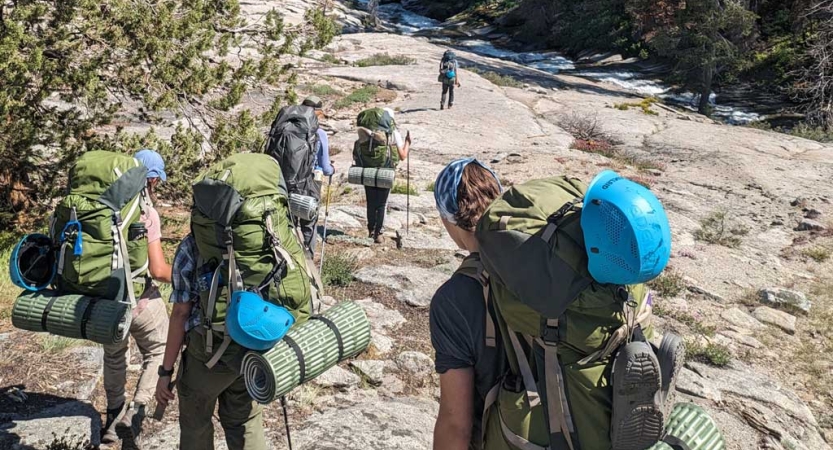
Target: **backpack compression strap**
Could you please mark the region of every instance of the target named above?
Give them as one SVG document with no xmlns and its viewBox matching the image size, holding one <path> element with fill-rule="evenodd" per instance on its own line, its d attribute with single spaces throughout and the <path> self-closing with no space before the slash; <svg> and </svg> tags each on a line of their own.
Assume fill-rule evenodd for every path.
<svg viewBox="0 0 833 450">
<path fill-rule="evenodd" d="M 558 433 L 560 432 L 566 442 L 569 449 L 574 450 L 575 446 L 572 441 L 572 434 L 575 430 L 566 396 L 564 378 L 558 358 L 557 351 L 557 338 L 553 340 L 545 338 L 549 333 L 543 333 L 544 338 L 536 338 L 535 343 L 544 350 L 544 365 L 543 372 L 546 385 L 546 400 L 548 424 L 551 446 L 558 441 Z M 546 319 L 545 329 L 555 331 L 558 326 L 558 319 Z"/>
<path fill-rule="evenodd" d="M 489 275 L 477 254 L 472 254 L 465 258 L 455 273 L 471 278 L 481 284 L 483 291 L 483 297 L 486 307 L 485 330 L 485 336 L 486 346 L 492 348 L 496 347 L 496 334 L 494 321 L 489 310 L 490 290 Z"/>
<path fill-rule="evenodd" d="M 216 365 L 231 343 L 231 339 L 228 333 L 225 324 L 225 320 L 222 325 L 209 323 L 213 315 L 216 302 L 219 292 L 219 279 L 222 264 L 215 271 L 212 280 L 212 285 L 205 314 L 206 320 L 206 353 L 213 353 L 213 331 L 223 331 L 224 336 L 221 344 L 217 351 L 205 365 L 210 369 Z M 229 269 L 228 282 L 228 298 L 231 299 L 233 292 L 244 289 L 241 275 L 237 267 L 234 253 L 233 242 L 233 232 L 230 226 L 227 226 L 224 231 L 225 238 L 224 240 L 225 250 L 223 254 L 223 258 Z"/>
<path fill-rule="evenodd" d="M 606 358 L 612 354 L 623 344 L 629 341 L 635 329 L 639 326 L 644 330 L 649 323 L 652 316 L 652 307 L 649 303 L 648 298 L 651 292 L 646 292 L 646 297 L 638 309 L 628 306 L 633 304 L 633 297 L 628 293 L 628 300 L 624 309 L 625 319 L 625 323 L 613 332 L 603 348 L 589 355 L 578 362 L 579 365 L 585 365 Z"/>
</svg>

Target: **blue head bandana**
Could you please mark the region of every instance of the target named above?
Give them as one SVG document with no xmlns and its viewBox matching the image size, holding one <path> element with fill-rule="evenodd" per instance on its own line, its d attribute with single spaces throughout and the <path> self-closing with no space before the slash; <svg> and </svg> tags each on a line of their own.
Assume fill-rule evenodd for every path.
<svg viewBox="0 0 833 450">
<path fill-rule="evenodd" d="M 434 191 L 436 206 L 441 217 L 451 223 L 456 224 L 455 216 L 459 210 L 457 195 L 460 182 L 461 182 L 463 171 L 468 164 L 474 163 L 488 170 L 494 177 L 498 184 L 500 190 L 502 191 L 499 180 L 496 174 L 487 166 L 473 157 L 453 161 L 438 174 L 435 184 Z"/>
</svg>

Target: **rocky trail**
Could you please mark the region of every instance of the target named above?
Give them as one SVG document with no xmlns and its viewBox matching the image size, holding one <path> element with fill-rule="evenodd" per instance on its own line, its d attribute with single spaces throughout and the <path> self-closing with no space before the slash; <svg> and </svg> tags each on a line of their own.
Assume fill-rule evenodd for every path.
<svg viewBox="0 0 833 450">
<path fill-rule="evenodd" d="M 288 396 L 294 449 L 430 449 L 439 391 L 428 333 L 428 307 L 434 291 L 453 272 L 463 255 L 445 235 L 435 210 L 431 186 L 438 169 L 454 158 L 472 155 L 492 165 L 506 186 L 544 175 L 570 174 L 588 181 L 599 171 L 610 167 L 649 186 L 661 198 L 671 218 L 674 242 L 670 269 L 653 286 L 658 293 L 654 324 L 659 331 L 673 330 L 686 337 L 691 355 L 677 387 L 679 401 L 692 401 L 705 407 L 723 428 L 730 449 L 829 449 L 833 438 L 833 327 L 833 186 L 833 147 L 777 133 L 720 124 L 707 118 L 661 105 L 636 106 L 641 100 L 613 85 L 541 71 L 459 50 L 462 86 L 453 109 L 440 112 L 436 66 L 444 48 L 419 37 L 382 33 L 344 34 L 326 49 L 302 61 L 299 91 L 324 93 L 332 149 L 337 149 L 328 224 L 327 257 L 353 261 L 352 282 L 328 288 L 325 307 L 345 299 L 360 301 L 374 327 L 370 350 L 353 361 L 335 368 Z M 0 403 L 0 448 L 39 449 L 62 435 L 97 443 L 103 397 L 99 349 L 66 345 L 11 328 L 5 318 L 0 323 L 0 387 Z M 365 103 L 341 100 L 364 85 L 377 86 L 369 103 L 393 107 L 400 128 L 411 132 L 414 141 L 409 164 L 399 164 L 398 184 L 409 178 L 416 192 L 408 201 L 405 194 L 391 194 L 387 230 L 403 236 L 398 245 L 393 239 L 374 246 L 366 237 L 363 189 L 346 183 L 356 113 Z M 175 405 L 160 424 L 148 420 L 146 449 L 172 449 L 179 438 Z M 280 404 L 272 404 L 266 409 L 267 433 L 273 449 L 287 448 Z M 188 217 L 185 210 L 172 206 L 161 211 L 166 218 L 165 236 L 174 246 Z M 352 63 L 382 53 L 412 57 L 414 64 L 359 67 Z M 576 139 L 575 121 L 595 123 L 594 138 L 612 145 L 582 147 Z M 518 87 L 497 86 L 471 69 L 511 75 Z M 335 10 L 345 24 L 358 27 L 362 14 L 337 4 Z M 297 0 L 287 5 L 290 16 L 303 15 L 304 2 Z M 264 3 L 240 2 L 248 9 L 261 8 Z M 226 448 L 218 430 L 217 449 Z"/>
</svg>

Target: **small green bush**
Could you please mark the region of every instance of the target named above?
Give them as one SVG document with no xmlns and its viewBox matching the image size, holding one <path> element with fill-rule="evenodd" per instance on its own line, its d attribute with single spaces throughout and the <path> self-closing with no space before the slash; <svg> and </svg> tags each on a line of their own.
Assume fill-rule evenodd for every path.
<svg viewBox="0 0 833 450">
<path fill-rule="evenodd" d="M 654 104 L 660 101 L 657 97 L 648 97 L 637 103 L 628 103 L 614 104 L 614 108 L 620 110 L 627 111 L 632 107 L 636 108 L 640 108 L 644 114 L 649 115 L 658 115 L 658 113 L 652 110 L 651 107 Z"/>
<path fill-rule="evenodd" d="M 327 286 L 338 286 L 345 287 L 351 284 L 354 278 L 354 272 L 359 268 L 355 259 L 341 254 L 336 253 L 332 255 L 327 256 L 324 261 L 321 274 L 323 283 Z"/>
<path fill-rule="evenodd" d="M 682 275 L 673 270 L 665 270 L 661 275 L 648 283 L 648 286 L 656 292 L 660 297 L 667 298 L 672 298 L 677 296 L 683 292 L 686 288 Z"/>
<path fill-rule="evenodd" d="M 376 95 L 379 91 L 378 87 L 374 85 L 368 85 L 355 90 L 348 95 L 338 100 L 335 104 L 335 108 L 340 109 L 346 108 L 358 103 L 365 104 L 373 101 Z"/>
<path fill-rule="evenodd" d="M 77 346 L 82 342 L 81 340 L 60 336 L 49 334 L 45 334 L 40 337 L 40 345 L 43 352 L 50 353 L 59 353 L 69 348 Z"/>
<path fill-rule="evenodd" d="M 415 59 L 402 55 L 390 55 L 387 53 L 379 53 L 372 56 L 356 61 L 355 65 L 359 67 L 381 66 L 390 65 L 411 65 L 416 63 Z"/>
<path fill-rule="evenodd" d="M 518 88 L 523 87 L 523 83 L 512 76 L 508 75 L 502 75 L 498 73 L 475 68 L 471 68 L 469 71 L 476 73 L 488 81 L 495 85 L 505 87 L 513 87 Z"/>
<path fill-rule="evenodd" d="M 704 218 L 701 222 L 701 228 L 694 232 L 695 239 L 714 244 L 725 246 L 731 248 L 736 248 L 740 246 L 741 242 L 741 237 L 749 234 L 749 229 L 742 226 L 730 226 L 728 222 L 726 211 L 717 211 Z"/>
<path fill-rule="evenodd" d="M 434 192 L 435 188 L 435 182 L 431 182 L 426 188 L 426 191 L 430 192 Z"/>
<path fill-rule="evenodd" d="M 829 249 L 822 247 L 815 247 L 802 250 L 802 255 L 803 255 L 819 263 L 827 261 L 831 256 L 831 252 Z"/>
<path fill-rule="evenodd" d="M 732 354 L 728 347 L 720 344 L 710 343 L 703 345 L 697 342 L 691 341 L 686 341 L 686 359 L 698 361 L 718 367 L 725 367 L 731 363 L 732 359 Z"/>
<path fill-rule="evenodd" d="M 815 127 L 805 123 L 801 123 L 789 130 L 789 134 L 799 137 L 824 143 L 828 143 L 833 142 L 833 129 L 827 130 L 821 127 Z"/>
<path fill-rule="evenodd" d="M 330 53 L 325 53 L 320 59 L 320 61 L 335 65 L 340 65 L 342 61 L 337 58 L 337 57 Z"/>
<path fill-rule="evenodd" d="M 396 194 L 409 194 L 414 196 L 418 196 L 419 194 L 414 187 L 415 186 L 410 186 L 410 191 L 405 183 L 396 183 L 392 189 L 391 188 L 391 193 Z"/>
<path fill-rule="evenodd" d="M 322 97 L 328 97 L 335 96 L 340 94 L 340 92 L 329 85 L 321 84 L 303 85 L 303 89 L 311 94 Z"/>
</svg>

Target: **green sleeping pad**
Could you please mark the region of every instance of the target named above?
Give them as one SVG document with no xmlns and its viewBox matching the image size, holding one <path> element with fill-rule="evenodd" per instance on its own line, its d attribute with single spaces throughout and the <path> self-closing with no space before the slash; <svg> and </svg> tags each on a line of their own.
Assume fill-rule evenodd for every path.
<svg viewBox="0 0 833 450">
<path fill-rule="evenodd" d="M 45 332 L 66 337 L 89 340 L 101 344 L 111 344 L 123 341 L 128 334 L 132 317 L 129 304 L 82 295 L 67 295 L 59 296 L 55 291 L 45 290 L 36 292 L 27 291 L 20 294 L 13 305 L 12 314 L 12 323 L 16 328 L 38 332 Z"/>
<path fill-rule="evenodd" d="M 370 341 L 370 325 L 365 313 L 358 304 L 351 302 L 342 302 L 318 316 L 312 316 L 308 321 L 293 327 L 275 347 L 265 352 L 250 351 L 243 358 L 242 371 L 247 389 L 251 397 L 260 404 L 267 404 L 281 397 L 296 387 L 313 379 L 341 361 L 359 354 L 366 349 Z"/>
<path fill-rule="evenodd" d="M 726 445 L 723 436 L 717 425 L 704 409 L 693 403 L 678 403 L 674 407 L 666 424 L 666 435 L 680 440 L 691 450 L 726 450 Z M 649 450 L 680 450 L 680 446 L 675 446 L 667 439 L 652 446 Z"/>
</svg>

